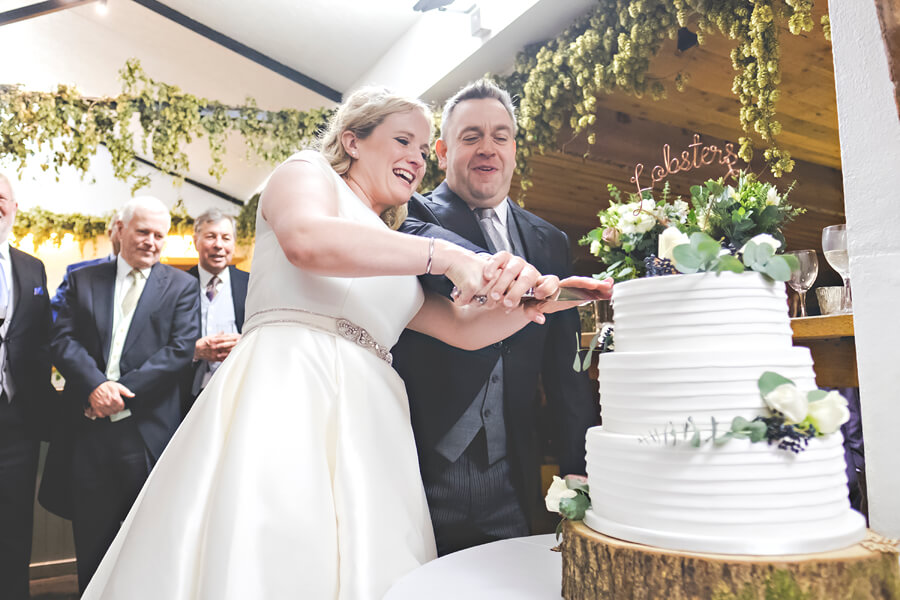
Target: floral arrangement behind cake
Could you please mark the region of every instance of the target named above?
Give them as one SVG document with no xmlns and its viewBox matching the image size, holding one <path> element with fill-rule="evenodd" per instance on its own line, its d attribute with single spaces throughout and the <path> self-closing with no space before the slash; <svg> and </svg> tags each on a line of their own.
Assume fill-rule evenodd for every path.
<svg viewBox="0 0 900 600">
<path fill-rule="evenodd" d="M 735 254 L 753 238 L 770 240 L 776 249 L 784 247 L 783 226 L 805 210 L 791 205 L 786 198 L 792 189 L 780 194 L 774 185 L 760 181 L 751 173 L 741 172 L 732 183 L 726 183 L 724 178 L 706 181 L 703 185 L 692 185 L 690 203 L 678 198 L 670 201 L 670 190 L 667 182 L 658 200 L 646 189 L 640 198 L 636 193 L 625 194 L 612 185 L 608 186 L 611 198 L 609 208 L 598 213 L 601 226 L 592 230 L 578 242 L 590 246 L 590 252 L 604 264 L 605 270 L 595 276 L 601 278 L 612 277 L 617 283 L 649 274 L 665 274 L 671 265 L 664 262 L 673 260 L 663 251 L 685 242 L 692 233 L 704 233 L 721 244 L 730 254 Z"/>
</svg>

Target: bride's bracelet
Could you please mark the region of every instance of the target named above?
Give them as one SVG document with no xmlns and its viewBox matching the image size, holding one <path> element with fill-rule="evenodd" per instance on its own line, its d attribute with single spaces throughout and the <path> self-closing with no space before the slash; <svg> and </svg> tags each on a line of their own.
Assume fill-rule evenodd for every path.
<svg viewBox="0 0 900 600">
<path fill-rule="evenodd" d="M 431 275 L 431 272 L 433 260 L 435 245 L 435 238 L 430 238 L 428 257 L 425 272 L 426 275 Z"/>
</svg>

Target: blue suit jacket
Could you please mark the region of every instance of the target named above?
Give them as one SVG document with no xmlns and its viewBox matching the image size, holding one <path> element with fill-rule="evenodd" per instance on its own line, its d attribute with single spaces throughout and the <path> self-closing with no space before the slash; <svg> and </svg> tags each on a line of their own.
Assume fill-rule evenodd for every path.
<svg viewBox="0 0 900 600">
<path fill-rule="evenodd" d="M 180 401 L 185 370 L 190 369 L 195 343 L 200 334 L 198 281 L 178 269 L 157 263 L 152 269 L 137 305 L 120 357 L 121 376 L 119 382 L 133 391 L 136 397 L 124 400 L 132 413 L 145 444 L 154 459 L 158 457 L 181 421 Z M 111 345 L 116 262 L 104 263 L 72 271 L 64 302 L 53 329 L 51 348 L 53 361 L 66 380 L 65 399 L 79 408 L 85 406 L 92 390 L 107 380 L 105 373 Z"/>
<path fill-rule="evenodd" d="M 545 325 L 530 324 L 503 341 L 476 351 L 464 351 L 430 337 L 406 329 L 392 351 L 395 367 L 405 382 L 409 397 L 411 417 L 424 478 L 442 469 L 446 463 L 433 448 L 457 421 L 485 382 L 501 353 L 504 357 L 504 417 L 507 429 L 507 454 L 513 470 L 513 480 L 526 511 L 539 491 L 539 463 L 537 433 L 539 401 L 537 390 L 538 378 L 542 379 L 547 401 L 557 425 L 556 441 L 562 473 L 584 473 L 584 443 L 586 429 L 597 422 L 596 402 L 587 374 L 573 371 L 580 322 L 575 309 L 549 315 Z M 477 251 L 488 247 L 473 212 L 444 182 L 428 197 L 417 195 L 409 202 L 409 216 L 399 230 L 403 232 L 444 239 Z M 554 226 L 513 204 L 510 211 L 523 242 L 525 258 L 542 273 L 565 277 L 571 274 L 571 256 L 566 235 Z M 422 276 L 423 286 L 446 296 L 452 286 L 444 277 Z"/>
</svg>

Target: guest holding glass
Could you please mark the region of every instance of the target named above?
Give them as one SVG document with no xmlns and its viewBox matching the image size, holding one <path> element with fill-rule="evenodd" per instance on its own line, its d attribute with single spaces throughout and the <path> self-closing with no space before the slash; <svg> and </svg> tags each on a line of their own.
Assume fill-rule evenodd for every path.
<svg viewBox="0 0 900 600">
<path fill-rule="evenodd" d="M 236 247 L 236 228 L 234 218 L 213 207 L 197 217 L 194 222 L 193 242 L 198 253 L 198 264 L 187 272 L 198 278 L 200 285 L 201 336 L 195 344 L 193 377 L 186 411 L 209 381 L 215 371 L 232 350 L 240 337 L 245 315 L 245 302 L 250 274 L 231 265 Z"/>
</svg>

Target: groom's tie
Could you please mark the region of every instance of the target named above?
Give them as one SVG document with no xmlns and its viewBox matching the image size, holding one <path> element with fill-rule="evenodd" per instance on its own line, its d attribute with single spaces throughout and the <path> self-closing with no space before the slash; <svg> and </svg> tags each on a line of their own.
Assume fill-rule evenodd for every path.
<svg viewBox="0 0 900 600">
<path fill-rule="evenodd" d="M 499 251 L 504 250 L 512 253 L 512 247 L 507 237 L 498 226 L 499 224 L 499 217 L 493 208 L 479 208 L 474 211 L 479 220 L 482 230 L 492 243 L 495 251 Z"/>
</svg>

